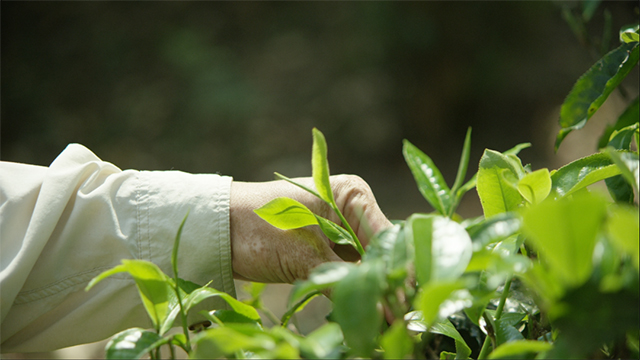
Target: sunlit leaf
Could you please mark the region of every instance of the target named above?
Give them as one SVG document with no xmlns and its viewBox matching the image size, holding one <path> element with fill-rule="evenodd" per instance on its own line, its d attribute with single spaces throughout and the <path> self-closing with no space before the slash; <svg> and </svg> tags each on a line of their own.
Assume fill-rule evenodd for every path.
<svg viewBox="0 0 640 360">
<path fill-rule="evenodd" d="M 179 227 L 178 231 L 176 235 L 173 247 L 171 260 L 172 266 L 174 273 L 174 278 L 177 279 L 178 277 L 178 251 L 180 243 L 181 235 L 186 221 L 189 214 L 189 212 L 187 212 Z"/>
<path fill-rule="evenodd" d="M 210 329 L 202 332 L 193 338 L 192 344 L 196 345 L 194 350 L 190 357 L 196 359 L 209 359 L 232 356 L 235 356 L 238 351 L 249 351 L 272 350 L 276 349 L 276 342 L 270 335 L 259 329 L 249 324 L 231 324 L 227 326 Z"/>
<path fill-rule="evenodd" d="M 470 155 L 471 141 L 471 127 L 469 127 L 466 134 L 457 174 L 453 185 L 451 189 L 451 193 L 456 194 L 458 189 L 462 186 L 467 170 L 469 162 Z"/>
<path fill-rule="evenodd" d="M 300 280 L 296 281 L 290 295 L 289 306 L 293 305 L 308 293 L 325 289 L 331 287 L 348 275 L 349 271 L 355 266 L 353 264 L 345 262 L 328 262 L 320 265 L 313 269 L 307 280 Z"/>
<path fill-rule="evenodd" d="M 441 312 L 441 305 L 451 297 L 454 292 L 463 288 L 464 284 L 459 281 L 454 281 L 452 282 L 431 282 L 422 287 L 414 305 L 422 314 L 422 320 L 427 328 L 433 324 L 439 319 L 444 318 L 448 312 L 446 311 Z"/>
<path fill-rule="evenodd" d="M 639 216 L 637 208 L 623 207 L 619 206 L 613 208 L 611 215 L 608 219 L 606 227 L 612 241 L 618 248 L 632 257 L 635 266 L 637 271 L 639 266 L 640 238 Z"/>
<path fill-rule="evenodd" d="M 552 188 L 559 197 L 567 196 L 596 182 L 620 174 L 620 169 L 614 165 L 611 159 L 607 154 L 602 153 L 598 153 L 574 161 L 562 167 L 551 174 L 552 184 Z"/>
<path fill-rule="evenodd" d="M 588 194 L 577 194 L 572 199 L 564 198 L 557 201 L 546 201 L 530 208 L 523 215 L 523 223 L 529 241 L 540 254 L 542 258 L 549 266 L 554 275 L 568 285 L 575 286 L 579 285 L 588 279 L 592 270 L 592 259 L 598 232 L 604 219 L 607 202 L 600 197 Z"/>
<path fill-rule="evenodd" d="M 139 359 L 146 355 L 151 351 L 169 342 L 169 339 L 166 339 L 154 332 L 138 328 L 130 328 L 114 335 L 109 341 L 105 348 L 105 357 L 108 359 Z"/>
<path fill-rule="evenodd" d="M 506 238 L 520 231 L 522 221 L 520 215 L 515 212 L 506 212 L 494 216 L 470 227 L 467 230 L 473 242 L 473 250 L 478 251 L 489 244 Z"/>
<path fill-rule="evenodd" d="M 415 266 L 416 276 L 419 284 L 425 284 L 431 281 L 444 281 L 457 279 L 464 271 L 471 257 L 472 251 L 471 239 L 465 229 L 459 224 L 452 220 L 445 217 L 434 215 L 414 214 L 407 221 L 405 227 L 405 235 L 408 241 L 413 243 L 415 251 Z"/>
<path fill-rule="evenodd" d="M 453 202 L 451 192 L 439 170 L 430 158 L 407 140 L 403 141 L 403 154 L 407 164 L 411 170 L 420 192 L 429 203 L 442 215 L 448 215 Z"/>
<path fill-rule="evenodd" d="M 340 351 L 340 346 L 343 342 L 344 338 L 340 326 L 335 323 L 331 322 L 323 325 L 308 335 L 300 342 L 300 351 L 304 358 L 323 358 L 328 359 L 337 358 L 341 358 L 336 350 Z"/>
<path fill-rule="evenodd" d="M 522 197 L 516 188 L 511 185 L 508 181 L 507 174 L 512 177 L 517 181 L 519 173 L 523 172 L 512 159 L 505 155 L 495 151 L 486 149 L 480 161 L 476 187 L 484 212 L 485 218 L 489 218 L 493 216 L 504 212 L 516 210 L 522 202 Z"/>
<path fill-rule="evenodd" d="M 519 180 L 517 187 L 521 195 L 530 203 L 535 204 L 540 202 L 546 198 L 550 192 L 552 187 L 552 181 L 548 169 L 540 169 L 531 173 L 527 174 Z"/>
<path fill-rule="evenodd" d="M 614 125 L 608 125 L 599 140 L 598 145 L 598 149 L 604 148 L 608 145 L 611 135 L 614 131 L 622 129 L 626 127 L 634 124 L 638 122 L 640 118 L 640 104 L 639 102 L 640 98 L 636 97 L 633 101 L 627 108 L 619 117 Z"/>
<path fill-rule="evenodd" d="M 273 226 L 283 230 L 295 229 L 311 225 L 315 225 L 318 223 L 314 214 L 306 206 L 295 200 L 285 197 L 279 197 L 271 201 L 259 208 L 254 210 L 256 214 Z"/>
<path fill-rule="evenodd" d="M 608 53 L 578 79 L 562 105 L 559 122 L 562 128 L 557 137 L 555 147 L 556 151 L 565 137 L 573 130 L 581 129 L 593 114 L 597 111 L 615 88 L 621 83 L 638 61 L 638 42 L 624 44 Z"/>
<path fill-rule="evenodd" d="M 330 204 L 335 203 L 330 183 L 329 176 L 330 175 L 327 157 L 327 146 L 324 134 L 314 127 L 312 131 L 313 136 L 312 155 L 312 174 L 318 193 L 323 200 Z"/>
<path fill-rule="evenodd" d="M 630 152 L 620 151 L 616 151 L 611 148 L 604 149 L 604 154 L 608 155 L 627 182 L 633 187 L 636 192 L 638 192 L 640 185 L 640 166 L 638 154 Z"/>
<path fill-rule="evenodd" d="M 228 294 L 208 287 L 202 287 L 195 290 L 188 295 L 184 301 L 184 307 L 187 312 L 193 307 L 205 299 L 212 297 L 220 297 L 236 312 L 241 315 L 257 322 L 261 324 L 261 319 L 255 308 L 240 301 Z"/>
</svg>

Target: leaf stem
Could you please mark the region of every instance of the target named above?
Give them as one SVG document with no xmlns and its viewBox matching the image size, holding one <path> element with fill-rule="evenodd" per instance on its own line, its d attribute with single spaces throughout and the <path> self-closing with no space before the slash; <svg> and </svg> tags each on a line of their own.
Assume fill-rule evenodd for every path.
<svg viewBox="0 0 640 360">
<path fill-rule="evenodd" d="M 497 307 L 495 315 L 495 319 L 496 321 L 500 319 L 503 312 L 505 303 L 508 296 L 512 280 L 511 275 L 505 283 L 504 288 Z M 478 360 L 486 358 L 489 353 L 491 346 L 490 342 L 491 340 L 490 336 L 486 336 L 485 340 L 479 355 L 478 356 Z"/>
<path fill-rule="evenodd" d="M 356 249 L 361 256 L 365 255 L 364 254 L 364 249 L 361 244 L 357 236 L 341 212 L 337 207 L 338 206 L 334 203 L 330 204 L 335 213 L 338 215 L 343 225 L 352 237 L 353 238 L 356 245 Z"/>
</svg>

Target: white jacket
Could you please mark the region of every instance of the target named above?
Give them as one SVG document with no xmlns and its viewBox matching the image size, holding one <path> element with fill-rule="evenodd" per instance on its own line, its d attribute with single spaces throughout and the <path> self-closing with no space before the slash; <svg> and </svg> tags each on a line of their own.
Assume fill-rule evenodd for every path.
<svg viewBox="0 0 640 360">
<path fill-rule="evenodd" d="M 93 277 L 129 258 L 147 260 L 157 264 L 168 276 L 173 276 L 170 260 L 175 235 L 184 216 L 190 211 L 183 233 L 179 251 L 179 277 L 204 285 L 213 279 L 210 286 L 235 296 L 232 272 L 229 227 L 229 199 L 231 178 L 212 174 L 192 174 L 176 171 L 124 171 L 100 159 L 88 149 L 78 144 L 71 144 L 47 167 L 0 161 L 0 248 L 1 352 L 25 352 L 46 351 L 68 346 L 101 340 L 132 326 L 151 327 L 133 280 L 125 273 L 108 277 L 87 293 L 84 288 Z M 225 307 L 218 299 L 202 305 L 208 309 Z"/>
</svg>

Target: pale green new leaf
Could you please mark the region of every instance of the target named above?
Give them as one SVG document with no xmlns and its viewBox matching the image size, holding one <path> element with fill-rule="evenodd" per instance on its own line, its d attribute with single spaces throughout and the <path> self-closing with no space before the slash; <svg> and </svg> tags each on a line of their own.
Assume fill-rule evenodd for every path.
<svg viewBox="0 0 640 360">
<path fill-rule="evenodd" d="M 631 43 L 635 42 L 636 43 L 640 41 L 640 35 L 638 34 L 639 28 L 638 24 L 634 26 L 625 28 L 624 28 L 620 30 L 620 35 L 619 33 L 620 41 L 626 43 Z"/>
<path fill-rule="evenodd" d="M 331 205 L 335 203 L 333 193 L 331 188 L 329 175 L 330 175 L 327 157 L 327 144 L 324 135 L 317 128 L 313 128 L 312 132 L 313 136 L 312 155 L 312 176 L 319 195 L 325 201 Z"/>
<path fill-rule="evenodd" d="M 620 151 L 616 151 L 612 148 L 608 148 L 604 151 L 614 163 L 616 167 L 621 174 L 634 189 L 637 194 L 640 187 L 640 167 L 638 154 L 630 152 Z"/>
<path fill-rule="evenodd" d="M 550 193 L 552 186 L 552 181 L 548 169 L 544 168 L 525 175 L 524 177 L 520 179 L 517 186 L 520 193 L 529 203 L 536 204 L 545 199 Z"/>
<path fill-rule="evenodd" d="M 413 342 L 406 329 L 405 322 L 401 319 L 397 319 L 383 335 L 380 340 L 380 345 L 384 351 L 383 356 L 384 359 L 405 359 L 413 357 Z"/>
<path fill-rule="evenodd" d="M 306 226 L 319 224 L 316 217 L 306 206 L 295 200 L 285 197 L 279 197 L 271 201 L 259 208 L 254 210 L 255 213 L 274 227 L 284 230 L 296 229 Z"/>
<path fill-rule="evenodd" d="M 422 312 L 422 321 L 427 329 L 439 319 L 445 318 L 444 314 L 440 314 L 441 305 L 451 297 L 454 292 L 463 288 L 464 284 L 458 280 L 459 281 L 447 282 L 431 282 L 421 287 L 419 294 L 416 299 L 415 304 L 416 308 Z"/>
<path fill-rule="evenodd" d="M 322 290 L 331 287 L 348 275 L 349 271 L 355 266 L 353 264 L 345 262 L 326 262 L 313 269 L 307 280 L 300 280 L 296 281 L 290 295 L 289 306 L 298 301 L 308 293 Z"/>
<path fill-rule="evenodd" d="M 488 218 L 501 213 L 516 210 L 522 202 L 522 197 L 516 188 L 509 182 L 509 178 L 519 180 L 518 174 L 523 171 L 517 168 L 517 163 L 506 155 L 487 149 L 484 153 L 480 161 L 476 188 L 481 201 L 485 217 Z"/>
<path fill-rule="evenodd" d="M 229 294 L 207 287 L 202 287 L 191 292 L 185 299 L 184 304 L 185 312 L 188 312 L 191 308 L 207 298 L 214 297 L 220 297 L 236 312 L 241 315 L 259 323 L 261 323 L 261 319 L 256 309 L 234 298 Z"/>
<path fill-rule="evenodd" d="M 457 174 L 453 185 L 451 189 L 451 194 L 456 194 L 458 190 L 462 185 L 466 174 L 469 162 L 470 155 L 471 141 L 471 127 L 469 127 L 466 134 Z"/>
<path fill-rule="evenodd" d="M 612 208 L 611 215 L 608 219 L 607 224 L 607 231 L 610 236 L 611 241 L 621 250 L 632 257 L 636 269 L 639 269 L 640 235 L 638 208 L 617 206 Z"/>
<path fill-rule="evenodd" d="M 542 260 L 547 263 L 551 272 L 566 285 L 578 286 L 586 281 L 591 274 L 593 264 L 592 259 L 598 233 L 603 222 L 606 210 L 606 201 L 598 196 L 580 193 L 571 198 L 565 198 L 555 201 L 545 201 L 526 210 L 523 215 L 523 223 L 525 232 L 528 236 L 528 240 L 539 253 Z"/>
</svg>

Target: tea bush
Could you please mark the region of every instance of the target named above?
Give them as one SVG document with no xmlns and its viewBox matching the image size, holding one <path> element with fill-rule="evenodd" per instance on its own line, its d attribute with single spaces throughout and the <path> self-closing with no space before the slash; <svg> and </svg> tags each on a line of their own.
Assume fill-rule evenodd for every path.
<svg viewBox="0 0 640 360">
<path fill-rule="evenodd" d="M 163 273 L 153 263 L 130 259 L 94 279 L 87 288 L 115 273 L 127 272 L 133 277 L 155 329 L 132 328 L 115 335 L 106 347 L 106 358 L 160 357 L 159 347 L 168 346 L 173 358 L 176 345 L 195 358 L 442 358 L 639 358 L 639 232 L 638 209 L 639 165 L 639 113 L 637 96 L 613 125 L 608 127 L 600 140 L 598 152 L 572 162 L 556 170 L 535 169 L 523 164 L 517 154 L 530 144 L 520 144 L 505 152 L 485 149 L 476 173 L 466 181 L 472 130 L 467 130 L 457 176 L 450 188 L 431 159 L 408 141 L 404 141 L 403 154 L 421 193 L 435 211 L 429 214 L 416 214 L 375 235 L 365 250 L 335 204 L 330 184 L 326 142 L 321 131 L 313 129 L 312 172 L 316 189 L 307 188 L 280 174 L 276 176 L 303 188 L 326 202 L 339 215 L 341 225 L 324 219 L 290 198 L 277 198 L 254 212 L 281 230 L 318 225 L 329 239 L 339 244 L 351 244 L 362 256 L 361 263 L 326 263 L 316 268 L 306 280 L 295 283 L 289 298 L 289 310 L 277 321 L 281 326 L 265 327 L 260 320 L 262 285 L 253 284 L 251 299 L 241 302 L 222 292 L 179 278 L 176 260 L 183 223 L 177 234 L 172 256 L 173 278 Z M 576 83 L 562 106 L 556 149 L 570 132 L 582 128 L 638 62 L 638 25 L 620 30 L 621 45 L 604 55 Z M 288 324 L 292 315 L 329 288 L 334 306 L 327 323 L 303 337 Z M 211 329 L 190 334 L 184 319 L 191 308 L 205 298 L 222 297 L 232 309 L 201 312 L 214 324 Z M 463 220 L 455 211 L 463 196 L 475 187 L 485 216 Z M 587 188 L 593 183 L 604 180 L 611 197 Z M 182 319 L 183 333 L 167 335 L 177 317 Z M 576 26 L 576 19 L 564 14 Z"/>
</svg>

